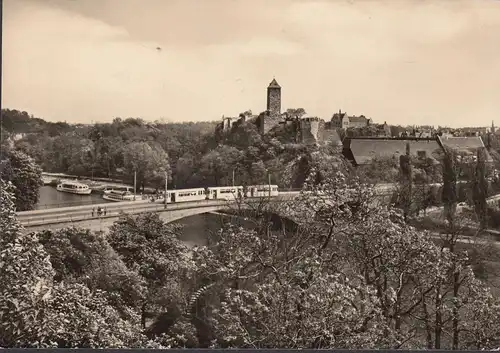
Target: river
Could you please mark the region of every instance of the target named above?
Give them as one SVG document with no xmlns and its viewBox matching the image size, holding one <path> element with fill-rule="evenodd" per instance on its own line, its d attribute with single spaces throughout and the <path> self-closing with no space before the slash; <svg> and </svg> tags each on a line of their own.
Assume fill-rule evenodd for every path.
<svg viewBox="0 0 500 353">
<path fill-rule="evenodd" d="M 40 187 L 40 193 L 39 200 L 35 208 L 38 209 L 44 209 L 53 208 L 68 207 L 85 205 L 101 203 L 105 203 L 109 201 L 104 200 L 100 194 L 93 193 L 89 195 L 79 195 L 62 192 L 57 191 L 55 187 L 47 185 Z"/>
</svg>

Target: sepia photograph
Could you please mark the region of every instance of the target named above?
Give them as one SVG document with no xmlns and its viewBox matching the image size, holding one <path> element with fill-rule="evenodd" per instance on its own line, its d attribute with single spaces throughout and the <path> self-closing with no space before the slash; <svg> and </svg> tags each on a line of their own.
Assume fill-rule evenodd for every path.
<svg viewBox="0 0 500 353">
<path fill-rule="evenodd" d="M 1 4 L 0 225 L 0 349 L 89 350 L 278 350 L 500 351 L 500 0 L 2 0 Z"/>
</svg>

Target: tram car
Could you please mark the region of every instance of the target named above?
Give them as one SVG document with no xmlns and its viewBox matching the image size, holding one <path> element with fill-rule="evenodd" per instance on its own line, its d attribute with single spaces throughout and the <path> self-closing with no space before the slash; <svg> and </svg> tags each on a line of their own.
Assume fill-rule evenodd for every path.
<svg viewBox="0 0 500 353">
<path fill-rule="evenodd" d="M 224 186 L 222 187 L 208 187 L 206 192 L 208 200 L 215 199 L 232 200 L 239 199 L 243 198 L 244 194 L 244 190 L 243 186 Z"/>
<path fill-rule="evenodd" d="M 269 185 L 254 185 L 245 187 L 241 186 L 223 186 L 217 187 L 197 188 L 187 189 L 171 190 L 167 191 L 167 203 L 174 203 L 189 202 L 207 200 L 225 200 L 230 201 L 242 198 L 274 197 L 279 196 L 278 185 Z"/>
<path fill-rule="evenodd" d="M 252 198 L 257 197 L 275 197 L 279 195 L 278 186 L 279 185 L 270 185 L 266 184 L 264 185 L 255 185 L 247 186 L 246 197 Z"/>
<path fill-rule="evenodd" d="M 200 201 L 206 199 L 206 192 L 205 188 L 193 188 L 191 189 L 185 189 L 173 190 L 167 191 L 167 203 L 174 203 L 194 201 Z"/>
</svg>

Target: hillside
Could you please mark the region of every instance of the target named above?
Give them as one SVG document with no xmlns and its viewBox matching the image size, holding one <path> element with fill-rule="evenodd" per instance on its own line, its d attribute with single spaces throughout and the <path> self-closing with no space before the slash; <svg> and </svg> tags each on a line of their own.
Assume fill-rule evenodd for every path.
<svg viewBox="0 0 500 353">
<path fill-rule="evenodd" d="M 217 128 L 217 122 L 179 123 L 147 122 L 139 118 L 115 119 L 110 123 L 100 123 L 89 125 L 59 123 L 52 123 L 19 111 L 3 109 L 3 129 L 11 135 L 18 134 L 15 146 L 34 158 L 44 171 L 66 173 L 83 176 L 120 178 L 130 182 L 136 169 L 139 186 L 163 187 L 165 170 L 169 173 L 170 187 L 177 188 L 224 185 L 230 185 L 234 181 L 237 185 L 266 183 L 270 180 L 284 188 L 300 187 L 312 166 L 321 164 L 323 169 L 338 166 L 342 161 L 340 154 L 330 146 L 318 147 L 297 143 L 288 126 L 278 126 L 265 135 L 259 134 L 256 125 L 250 122 L 240 124 L 227 133 L 221 133 Z"/>
</svg>

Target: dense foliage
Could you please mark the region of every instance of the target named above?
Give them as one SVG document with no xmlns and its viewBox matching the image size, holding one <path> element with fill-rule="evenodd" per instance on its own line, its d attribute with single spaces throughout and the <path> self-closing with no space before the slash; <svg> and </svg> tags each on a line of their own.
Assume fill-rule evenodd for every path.
<svg viewBox="0 0 500 353">
<path fill-rule="evenodd" d="M 31 157 L 20 151 L 9 148 L 3 148 L 0 163 L 0 178 L 6 182 L 11 182 L 14 187 L 15 205 L 17 211 L 33 210 L 39 198 L 39 188 L 43 185 L 42 176 L 42 171 L 39 166 L 35 163 Z"/>
<path fill-rule="evenodd" d="M 498 346 L 500 305 L 483 281 L 476 277 L 470 255 L 457 248 L 456 225 L 450 225 L 443 244 L 434 242 L 433 234 L 416 230 L 405 221 L 402 213 L 391 207 L 381 207 L 372 188 L 353 176 L 312 164 L 303 191 L 298 199 L 277 204 L 263 204 L 267 210 L 297 225 L 286 230 L 268 226 L 270 218 L 261 214 L 252 230 L 232 225 L 222 227 L 210 245 L 189 248 L 179 240 L 179 227 L 162 223 L 158 215 L 124 216 L 112 226 L 108 235 L 72 228 L 29 235 L 20 227 L 15 217 L 11 184 L 1 182 L 1 250 L 0 264 L 2 285 L 0 295 L 1 347 L 226 347 L 261 348 L 423 348 L 486 349 Z M 452 182 L 445 190 L 454 190 Z"/>
<path fill-rule="evenodd" d="M 13 185 L 0 179 L 0 197 L 1 201 L 0 218 L 0 284 L 0 347 L 34 347 L 87 347 L 91 348 L 106 347 L 131 347 L 137 344 L 146 344 L 146 340 L 131 319 L 127 320 L 123 319 L 117 309 L 109 304 L 106 292 L 97 290 L 91 291 L 82 281 L 56 281 L 50 256 L 35 234 L 27 234 L 23 232 L 15 217 L 14 208 Z"/>
<path fill-rule="evenodd" d="M 340 153 L 327 146 L 320 149 L 296 143 L 295 134 L 290 132 L 288 127 L 281 125 L 265 136 L 261 136 L 254 122 L 250 121 L 234 126 L 230 134 L 216 128 L 217 122 L 185 123 L 146 122 L 137 118 L 115 118 L 112 123 L 98 123 L 90 125 L 70 125 L 63 123 L 50 123 L 15 110 L 3 110 L 5 130 L 16 136 L 15 148 L 33 157 L 44 171 L 67 173 L 72 175 L 116 178 L 131 183 L 136 171 L 138 187 L 150 186 L 154 188 L 163 188 L 166 174 L 169 178 L 170 188 L 204 187 L 209 186 L 236 184 L 240 185 L 272 182 L 286 188 L 300 188 L 311 166 L 319 158 L 330 156 L 334 167 L 338 164 Z M 297 108 L 298 116 L 301 110 Z"/>
</svg>

